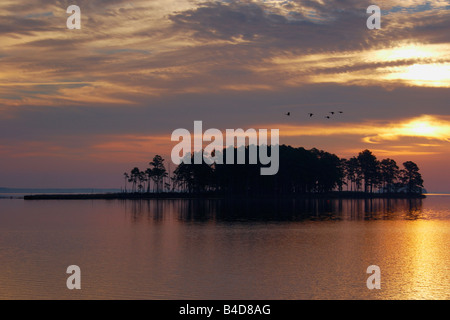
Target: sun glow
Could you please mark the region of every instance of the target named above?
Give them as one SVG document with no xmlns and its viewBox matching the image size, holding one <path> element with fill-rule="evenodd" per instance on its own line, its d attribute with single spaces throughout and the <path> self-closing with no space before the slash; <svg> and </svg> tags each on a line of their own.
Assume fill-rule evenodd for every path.
<svg viewBox="0 0 450 320">
<path fill-rule="evenodd" d="M 362 136 L 362 140 L 367 143 L 376 144 L 392 141 L 397 141 L 403 138 L 418 138 L 430 140 L 434 140 L 436 144 L 425 143 L 421 140 L 413 142 L 416 147 L 418 142 L 426 146 L 439 146 L 439 142 L 450 142 L 450 119 L 447 117 L 440 118 L 430 115 L 422 115 L 422 116 L 389 123 L 383 122 L 372 122 L 353 125 L 340 124 L 333 126 L 328 125 L 324 126 L 319 125 L 299 126 L 281 126 L 281 131 L 283 136 L 317 136 L 346 135 L 357 135 Z"/>
<path fill-rule="evenodd" d="M 450 121 L 445 121 L 429 115 L 424 115 L 418 118 L 410 119 L 402 123 L 395 125 L 387 126 L 380 130 L 378 134 L 373 136 L 367 137 L 364 140 L 371 143 L 378 143 L 387 140 L 397 140 L 402 137 L 410 137 L 423 138 L 431 140 L 436 140 L 450 142 Z"/>
<path fill-rule="evenodd" d="M 376 61 L 390 61 L 399 60 L 414 59 L 435 58 L 440 56 L 439 48 L 440 50 L 441 46 L 439 45 L 405 45 L 407 46 L 395 47 L 396 48 L 383 49 L 376 51 L 374 56 Z"/>
<path fill-rule="evenodd" d="M 394 68 L 393 72 L 387 76 L 387 79 L 394 80 L 405 80 L 411 82 L 415 85 L 429 86 L 446 87 L 450 87 L 450 63 L 436 63 L 434 64 L 415 64 L 410 66 L 404 67 L 400 67 Z"/>
<path fill-rule="evenodd" d="M 414 60 L 421 59 L 441 59 L 449 56 L 449 52 L 450 44 L 433 44 L 417 43 L 413 44 L 409 43 L 400 43 L 395 47 L 380 49 L 368 52 L 365 60 L 374 61 L 392 61 L 414 59 Z"/>
<path fill-rule="evenodd" d="M 438 129 L 438 128 L 434 126 L 430 123 L 426 121 L 417 120 L 419 121 L 414 121 L 405 125 L 405 133 L 409 133 L 413 135 L 421 136 L 430 137 L 436 136 Z"/>
</svg>

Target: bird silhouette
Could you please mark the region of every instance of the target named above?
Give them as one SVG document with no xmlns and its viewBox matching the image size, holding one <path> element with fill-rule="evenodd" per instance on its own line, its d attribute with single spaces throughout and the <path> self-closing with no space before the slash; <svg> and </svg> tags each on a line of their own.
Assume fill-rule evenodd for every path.
<svg viewBox="0 0 450 320">
<path fill-rule="evenodd" d="M 325 118 L 330 119 L 330 116 L 326 116 Z"/>
<path fill-rule="evenodd" d="M 308 114 L 310 118 L 315 114 L 312 113 L 310 113 Z"/>
<path fill-rule="evenodd" d="M 333 115 L 336 113 L 334 112 L 328 112 Z"/>
<path fill-rule="evenodd" d="M 340 115 L 341 114 L 345 113 L 343 111 L 339 111 Z"/>
<path fill-rule="evenodd" d="M 286 112 L 286 116 L 290 116 L 291 114 L 289 111 L 287 114 Z"/>
</svg>

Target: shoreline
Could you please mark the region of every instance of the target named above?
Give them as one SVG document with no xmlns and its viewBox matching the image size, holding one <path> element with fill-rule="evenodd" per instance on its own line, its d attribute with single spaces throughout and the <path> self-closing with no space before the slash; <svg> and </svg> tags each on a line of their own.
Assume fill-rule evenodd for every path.
<svg viewBox="0 0 450 320">
<path fill-rule="evenodd" d="M 94 194 L 50 194 L 26 195 L 22 198 L 25 200 L 133 200 L 188 199 L 262 199 L 283 200 L 306 199 L 422 199 L 427 198 L 425 194 L 388 193 L 384 194 L 380 193 L 367 194 L 362 192 L 333 192 L 323 194 L 315 193 L 311 194 L 283 195 L 259 195 L 255 196 L 235 195 L 212 193 L 116 193 Z"/>
</svg>

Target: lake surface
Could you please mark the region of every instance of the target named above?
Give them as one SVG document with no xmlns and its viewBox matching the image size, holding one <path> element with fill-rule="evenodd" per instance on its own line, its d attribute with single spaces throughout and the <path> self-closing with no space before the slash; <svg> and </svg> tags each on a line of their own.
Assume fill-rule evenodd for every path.
<svg viewBox="0 0 450 320">
<path fill-rule="evenodd" d="M 360 299 L 450 299 L 450 196 L 430 196 L 422 200 L 328 200 L 263 201 L 177 200 L 109 201 L 26 201 L 18 199 L 0 199 L 0 299 Z M 68 291 L 66 268 L 71 265 L 77 265 L 81 268 L 82 290 Z M 378 265 L 381 269 L 381 290 L 368 290 L 366 268 L 371 265 Z"/>
</svg>

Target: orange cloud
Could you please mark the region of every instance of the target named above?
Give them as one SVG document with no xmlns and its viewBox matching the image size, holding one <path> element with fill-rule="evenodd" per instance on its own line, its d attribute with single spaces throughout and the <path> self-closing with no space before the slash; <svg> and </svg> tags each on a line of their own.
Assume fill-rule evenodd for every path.
<svg viewBox="0 0 450 320">
<path fill-rule="evenodd" d="M 450 117 L 442 116 L 440 118 L 430 115 L 423 115 L 416 118 L 405 119 L 393 122 L 379 121 L 370 121 L 359 124 L 347 123 L 334 125 L 328 122 L 326 125 L 318 125 L 318 124 L 303 126 L 282 125 L 271 125 L 279 128 L 284 136 L 319 136 L 342 135 L 358 135 L 363 136 L 363 141 L 371 143 L 376 143 L 388 140 L 397 140 L 401 137 L 418 137 L 441 141 L 450 142 Z"/>
<path fill-rule="evenodd" d="M 335 124 L 328 122 L 325 124 L 318 124 L 294 126 L 282 124 L 278 125 L 274 124 L 270 125 L 273 128 L 280 128 L 280 133 L 281 137 L 293 138 L 294 137 L 345 137 L 345 136 L 358 138 L 360 145 L 368 144 L 380 146 L 378 151 L 381 153 L 388 153 L 391 155 L 428 155 L 446 152 L 450 146 L 450 117 L 446 116 L 441 116 L 423 115 L 418 117 L 403 119 L 395 121 L 368 121 L 358 124 L 353 123 Z M 341 147 L 345 149 L 345 153 L 355 152 L 357 149 L 351 147 L 346 149 L 341 143 Z"/>
</svg>

